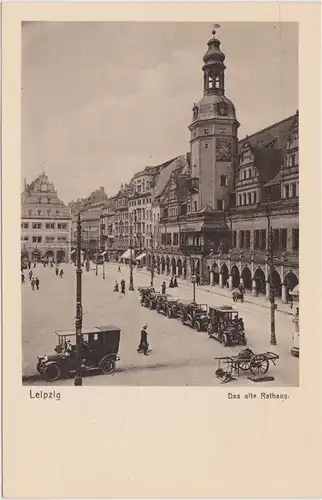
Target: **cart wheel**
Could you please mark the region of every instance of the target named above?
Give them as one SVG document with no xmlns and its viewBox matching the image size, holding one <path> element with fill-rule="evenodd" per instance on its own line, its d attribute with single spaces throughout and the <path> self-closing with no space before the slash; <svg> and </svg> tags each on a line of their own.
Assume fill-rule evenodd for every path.
<svg viewBox="0 0 322 500">
<path fill-rule="evenodd" d="M 170 319 L 172 316 L 172 312 L 169 308 L 167 311 L 167 317 Z"/>
<path fill-rule="evenodd" d="M 252 374 L 256 376 L 257 375 L 261 374 L 262 375 L 266 373 L 267 373 L 269 366 L 269 362 L 265 356 L 263 355 L 255 355 L 252 359 L 250 363 L 250 370 Z"/>
<path fill-rule="evenodd" d="M 201 329 L 201 324 L 198 320 L 196 321 L 195 321 L 194 325 L 194 329 L 199 332 Z"/>
<path fill-rule="evenodd" d="M 246 360 L 239 363 L 239 368 L 244 371 L 248 371 L 250 368 L 250 360 Z"/>
<path fill-rule="evenodd" d="M 157 313 L 161 314 L 160 313 L 160 308 L 158 306 L 156 309 Z"/>
<path fill-rule="evenodd" d="M 223 346 L 227 346 L 228 344 L 228 336 L 224 333 L 223 335 L 222 333 L 221 342 Z"/>
<path fill-rule="evenodd" d="M 115 361 L 113 360 L 107 355 L 100 360 L 99 367 L 100 371 L 104 374 L 109 374 L 114 372 L 115 370 Z"/>
<path fill-rule="evenodd" d="M 185 321 L 183 316 L 181 316 L 181 320 L 182 324 L 185 324 Z"/>
<path fill-rule="evenodd" d="M 42 375 L 46 381 L 51 382 L 53 382 L 59 379 L 61 374 L 60 366 L 56 363 L 50 363 L 46 365 L 45 366 L 42 371 Z"/>
</svg>

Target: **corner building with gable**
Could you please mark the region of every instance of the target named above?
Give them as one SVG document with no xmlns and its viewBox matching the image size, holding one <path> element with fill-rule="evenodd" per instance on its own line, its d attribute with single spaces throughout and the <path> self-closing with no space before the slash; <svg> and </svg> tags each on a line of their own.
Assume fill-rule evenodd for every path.
<svg viewBox="0 0 322 500">
<path fill-rule="evenodd" d="M 158 202 L 160 206 L 160 221 L 161 241 L 153 255 L 148 255 L 148 268 L 153 262 L 158 273 L 173 274 L 188 279 L 194 274 L 199 276 L 201 283 L 231 288 L 241 283 L 254 295 L 263 294 L 269 297 L 269 263 L 268 242 L 269 228 L 272 228 L 273 272 L 272 278 L 275 294 L 285 302 L 289 293 L 299 282 L 299 112 L 238 141 L 238 122 L 234 105 L 225 95 L 225 59 L 214 29 L 203 60 L 204 86 L 204 95 L 200 101 L 194 104 L 192 120 L 189 126 L 191 148 L 189 169 L 171 176 L 162 193 L 158 192 Z"/>
</svg>

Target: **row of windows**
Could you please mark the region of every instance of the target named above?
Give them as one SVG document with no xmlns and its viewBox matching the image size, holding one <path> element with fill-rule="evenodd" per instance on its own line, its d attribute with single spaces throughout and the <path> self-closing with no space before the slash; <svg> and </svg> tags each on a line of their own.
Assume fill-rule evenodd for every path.
<svg viewBox="0 0 322 500">
<path fill-rule="evenodd" d="M 288 167 L 292 167 L 297 165 L 298 163 L 298 154 L 296 153 L 292 153 L 288 155 L 287 154 L 286 164 Z"/>
<path fill-rule="evenodd" d="M 246 193 L 244 193 L 238 196 L 238 204 L 239 206 L 255 204 L 257 203 L 257 196 L 256 191 L 250 191 Z"/>
<path fill-rule="evenodd" d="M 257 230 L 251 231 L 249 230 L 233 231 L 233 241 L 232 243 L 234 248 L 247 249 L 253 248 L 255 250 L 267 250 L 267 232 L 264 228 L 263 230 Z M 285 227 L 280 229 L 274 229 L 272 237 L 272 251 L 284 251 L 288 249 L 287 238 L 288 240 L 288 231 Z M 292 250 L 299 250 L 299 228 L 293 228 L 291 237 L 292 245 Z M 251 242 L 251 236 L 253 236 L 253 242 Z"/>
<path fill-rule="evenodd" d="M 256 174 L 255 170 L 251 167 L 249 168 L 244 168 L 240 170 L 239 174 L 239 178 L 241 181 L 244 180 L 251 179 L 251 178 L 256 176 Z"/>
<path fill-rule="evenodd" d="M 144 199 L 134 200 L 129 202 L 129 205 L 132 206 L 138 206 L 146 204 L 151 204 L 151 198 L 142 198 Z"/>
<path fill-rule="evenodd" d="M 67 237 L 60 236 L 56 238 L 51 236 L 41 237 L 43 236 L 32 236 L 31 239 L 27 236 L 21 236 L 21 241 L 25 241 L 26 242 L 31 241 L 34 243 L 41 243 L 42 241 L 51 242 L 56 241 L 54 240 L 61 241 L 67 241 Z"/>
<path fill-rule="evenodd" d="M 49 209 L 44 210 L 38 209 L 36 210 L 28 209 L 28 216 L 34 216 L 32 215 L 43 216 L 49 216 L 53 215 L 53 212 Z M 60 215 L 60 211 L 58 210 L 56 210 L 55 213 L 55 215 Z"/>
<path fill-rule="evenodd" d="M 293 198 L 298 197 L 298 184 L 295 182 L 292 183 L 284 184 L 283 189 L 283 198 L 287 199 L 288 198 Z"/>
<path fill-rule="evenodd" d="M 57 229 L 67 229 L 68 226 L 67 223 L 30 223 L 30 227 L 33 229 L 44 229 L 42 228 L 51 229 L 55 229 L 57 226 Z M 25 223 L 21 223 L 21 228 L 24 229 L 29 229 L 29 223 L 23 222 Z"/>
<path fill-rule="evenodd" d="M 138 209 L 137 209 L 133 211 L 134 220 L 135 219 L 147 219 L 151 220 L 152 218 L 152 210 Z"/>
</svg>

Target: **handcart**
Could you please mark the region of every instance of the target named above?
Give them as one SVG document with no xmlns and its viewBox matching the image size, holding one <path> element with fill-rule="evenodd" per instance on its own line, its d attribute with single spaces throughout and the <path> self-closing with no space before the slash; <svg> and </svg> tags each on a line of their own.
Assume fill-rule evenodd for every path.
<svg viewBox="0 0 322 500">
<path fill-rule="evenodd" d="M 222 370 L 221 369 L 225 366 L 227 372 L 233 375 L 239 376 L 240 371 L 249 371 L 255 376 L 260 376 L 266 374 L 269 369 L 270 362 L 275 365 L 277 359 L 279 359 L 279 355 L 271 352 L 267 352 L 256 354 L 250 349 L 244 349 L 236 356 L 229 356 L 219 357 L 213 358 L 218 361 L 218 369 Z"/>
</svg>

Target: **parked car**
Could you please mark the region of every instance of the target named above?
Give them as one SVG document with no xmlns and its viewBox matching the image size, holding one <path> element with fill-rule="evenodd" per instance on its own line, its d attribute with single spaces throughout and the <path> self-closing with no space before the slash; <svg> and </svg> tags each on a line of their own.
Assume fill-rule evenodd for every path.
<svg viewBox="0 0 322 500">
<path fill-rule="evenodd" d="M 210 338 L 214 338 L 220 341 L 225 346 L 230 346 L 235 344 L 240 345 L 246 345 L 247 341 L 242 318 L 240 318 L 237 310 L 230 306 L 225 305 L 217 308 L 209 307 L 208 318 L 208 326 L 207 330 Z"/>
<path fill-rule="evenodd" d="M 121 329 L 116 326 L 110 325 L 106 326 L 94 327 L 83 331 L 81 347 L 81 362 L 83 371 L 89 371 L 96 370 L 103 374 L 109 374 L 114 372 L 116 367 L 116 362 L 120 359 L 118 355 Z M 75 331 L 57 331 L 58 343 L 55 348 L 55 354 L 46 355 L 38 357 L 37 370 L 46 381 L 51 382 L 70 376 L 76 372 L 77 359 L 76 354 L 76 335 Z"/>
<path fill-rule="evenodd" d="M 206 331 L 208 324 L 208 318 L 207 314 L 208 306 L 205 304 L 198 304 L 191 302 L 186 305 L 183 305 L 181 315 L 181 320 L 183 324 L 190 326 L 197 331 Z"/>
</svg>

